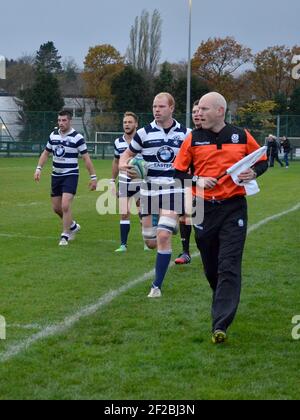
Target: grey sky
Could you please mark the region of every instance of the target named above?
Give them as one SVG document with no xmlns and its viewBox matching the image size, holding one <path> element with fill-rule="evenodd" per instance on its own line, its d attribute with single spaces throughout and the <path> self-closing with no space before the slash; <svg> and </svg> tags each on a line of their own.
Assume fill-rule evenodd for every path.
<svg viewBox="0 0 300 420">
<path fill-rule="evenodd" d="M 90 46 L 107 43 L 112 45 L 124 55 L 129 42 L 129 33 L 135 17 L 144 9 L 152 11 L 156 8 L 160 11 L 163 21 L 162 50 L 162 61 L 178 62 L 187 59 L 188 29 L 188 0 L 46 0 L 2 0 L 0 7 L 0 54 L 10 58 L 17 58 L 24 54 L 36 52 L 41 44 L 53 40 L 63 58 L 73 57 L 81 67 Z M 299 18 L 300 14 L 300 0 L 251 0 L 247 1 L 237 0 L 193 0 L 193 20 L 192 51 L 193 55 L 201 41 L 214 37 L 234 36 L 237 41 L 257 52 L 274 45 L 286 45 L 290 47 L 296 44 L 300 45 Z"/>
</svg>

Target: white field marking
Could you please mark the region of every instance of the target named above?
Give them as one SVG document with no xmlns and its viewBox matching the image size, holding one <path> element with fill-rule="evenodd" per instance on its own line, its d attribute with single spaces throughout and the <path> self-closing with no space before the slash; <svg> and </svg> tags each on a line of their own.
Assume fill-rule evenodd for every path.
<svg viewBox="0 0 300 420">
<path fill-rule="evenodd" d="M 17 238 L 15 239 L 34 240 L 57 240 L 59 239 L 59 235 L 54 237 L 46 236 L 34 236 L 30 235 L 14 234 L 4 233 L 0 233 L 0 238 L 5 238 L 12 239 Z M 95 243 L 119 243 L 119 241 L 115 240 L 106 240 L 100 239 L 102 240 L 97 240 L 93 242 Z M 83 239 L 82 243 L 86 243 Z M 90 240 L 89 243 L 91 242 Z"/>
<path fill-rule="evenodd" d="M 27 240 L 25 239 L 38 240 L 56 240 L 60 237 L 59 236 L 55 237 L 50 237 L 42 236 L 44 237 L 39 236 L 35 236 L 18 234 L 0 233 L 0 237 L 12 239 L 14 238 L 18 239 L 22 239 Z"/>
<path fill-rule="evenodd" d="M 43 204 L 47 204 L 49 203 L 39 202 L 33 202 L 29 203 L 20 203 L 15 205 L 18 207 L 28 207 L 39 206 Z"/>
<path fill-rule="evenodd" d="M 18 207 L 22 208 L 38 206 L 46 205 L 49 206 L 50 202 L 50 198 L 49 201 L 43 201 L 33 202 L 25 203 L 27 202 L 21 203 L 17 203 L 15 204 L 11 202 L 7 201 L 2 201 L 1 200 L 0 205 L 10 207 Z M 78 200 L 85 199 L 90 197 L 91 196 L 87 194 L 85 195 L 75 196 L 75 200 L 77 201 Z"/>
<path fill-rule="evenodd" d="M 23 165 L 21 169 L 21 167 L 17 167 L 3 166 L 1 164 L 0 169 L 1 170 L 6 171 L 10 170 L 19 171 L 23 171 L 24 169 Z M 28 169 L 32 168 L 28 166 L 26 169 L 28 168 Z M 34 174 L 34 167 L 32 173 Z"/>
<path fill-rule="evenodd" d="M 295 206 L 288 210 L 275 215 L 269 217 L 249 227 L 248 232 L 248 234 L 256 230 L 262 226 L 270 222 L 278 219 L 288 214 L 297 211 L 299 208 L 300 210 L 300 203 L 299 203 L 295 205 Z"/>
<path fill-rule="evenodd" d="M 34 329 L 38 330 L 42 330 L 43 327 L 41 325 L 37 324 L 27 324 L 29 325 L 23 324 L 9 324 L 5 326 L 7 327 L 6 328 L 22 329 L 27 330 L 34 330 Z"/>
<path fill-rule="evenodd" d="M 61 323 L 50 325 L 46 327 L 38 333 L 32 335 L 26 339 L 19 342 L 8 347 L 8 349 L 0 355 L 0 362 L 5 362 L 25 351 L 30 347 L 37 342 L 56 335 L 63 333 L 71 328 L 82 319 L 92 316 L 103 307 L 111 303 L 113 300 L 129 290 L 142 283 L 151 279 L 155 274 L 155 270 L 151 270 L 151 271 L 136 279 L 122 286 L 118 289 L 108 292 L 96 302 L 89 306 L 83 308 L 79 311 L 70 316 L 65 318 Z M 248 234 L 256 230 L 260 227 L 270 222 L 299 209 L 300 207 L 300 203 L 286 211 L 269 217 L 256 224 L 249 227 Z M 172 262 L 170 268 L 174 267 L 176 263 Z M 191 256 L 196 257 L 200 253 L 196 253 Z"/>
</svg>

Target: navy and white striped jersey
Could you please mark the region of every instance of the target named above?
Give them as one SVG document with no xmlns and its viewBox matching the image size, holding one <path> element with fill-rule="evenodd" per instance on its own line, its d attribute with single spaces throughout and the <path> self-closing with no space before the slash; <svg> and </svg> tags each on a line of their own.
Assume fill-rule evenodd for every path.
<svg viewBox="0 0 300 420">
<path fill-rule="evenodd" d="M 141 153 L 144 159 L 147 163 L 148 170 L 147 179 L 149 183 L 160 185 L 170 185 L 174 184 L 174 174 L 173 163 L 185 139 L 191 130 L 184 127 L 175 120 L 173 126 L 168 133 L 154 121 L 149 125 L 139 130 L 132 141 L 129 147 L 133 153 Z"/>
<path fill-rule="evenodd" d="M 116 139 L 114 145 L 114 157 L 119 160 L 122 154 L 128 149 L 129 145 L 126 140 L 124 136 L 123 134 L 123 136 Z"/>
<path fill-rule="evenodd" d="M 51 134 L 47 143 L 46 148 L 48 152 L 53 154 L 53 167 L 52 176 L 59 177 L 57 176 L 75 175 L 79 176 L 78 155 L 83 155 L 87 153 L 87 147 L 84 139 L 82 135 L 77 132 L 73 129 L 68 133 L 66 135 L 62 135 L 58 129 L 55 129 Z"/>
<path fill-rule="evenodd" d="M 119 160 L 121 156 L 129 147 L 129 146 L 123 134 L 123 136 L 119 138 L 118 137 L 115 141 L 114 148 L 114 157 Z M 140 184 L 140 181 L 136 181 L 131 179 L 125 174 L 120 173 L 119 176 L 119 182 L 122 183 L 129 183 Z M 142 159 L 142 157 L 140 154 L 136 157 Z"/>
</svg>

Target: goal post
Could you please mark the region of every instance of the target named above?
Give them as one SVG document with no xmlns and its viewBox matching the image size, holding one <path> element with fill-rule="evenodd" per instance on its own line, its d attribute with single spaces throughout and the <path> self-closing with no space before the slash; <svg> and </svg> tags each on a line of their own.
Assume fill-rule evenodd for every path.
<svg viewBox="0 0 300 420">
<path fill-rule="evenodd" d="M 123 135 L 123 132 L 95 132 L 95 152 L 96 156 L 102 155 L 102 158 L 105 159 L 105 156 L 114 156 L 114 141 L 119 137 Z"/>
</svg>

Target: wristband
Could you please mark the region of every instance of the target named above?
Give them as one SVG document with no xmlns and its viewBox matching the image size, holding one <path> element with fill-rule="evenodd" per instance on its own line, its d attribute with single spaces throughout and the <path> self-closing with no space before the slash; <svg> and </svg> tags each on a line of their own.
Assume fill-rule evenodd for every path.
<svg viewBox="0 0 300 420">
<path fill-rule="evenodd" d="M 38 171 L 42 171 L 42 167 L 41 166 L 37 166 L 36 170 Z"/>
<path fill-rule="evenodd" d="M 90 177 L 92 181 L 97 180 L 97 176 L 95 175 L 91 175 Z"/>
<path fill-rule="evenodd" d="M 200 177 L 195 175 L 192 177 L 192 185 L 194 188 L 197 184 L 197 180 L 198 181 Z"/>
</svg>

